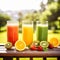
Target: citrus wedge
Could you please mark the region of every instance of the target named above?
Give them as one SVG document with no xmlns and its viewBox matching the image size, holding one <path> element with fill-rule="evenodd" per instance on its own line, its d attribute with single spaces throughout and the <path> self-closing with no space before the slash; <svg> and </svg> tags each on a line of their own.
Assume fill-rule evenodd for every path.
<svg viewBox="0 0 60 60">
<path fill-rule="evenodd" d="M 49 42 L 54 46 L 52 47 L 58 47 L 59 45 L 59 40 L 56 38 L 51 38 Z"/>
<path fill-rule="evenodd" d="M 16 41 L 15 46 L 16 50 L 21 51 L 23 51 L 26 47 L 26 45 L 24 41 L 18 41 L 20 40 Z"/>
</svg>

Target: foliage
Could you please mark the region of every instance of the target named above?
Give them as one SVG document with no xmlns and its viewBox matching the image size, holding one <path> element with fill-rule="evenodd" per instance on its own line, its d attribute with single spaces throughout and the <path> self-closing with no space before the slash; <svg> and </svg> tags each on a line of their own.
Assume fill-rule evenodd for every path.
<svg viewBox="0 0 60 60">
<path fill-rule="evenodd" d="M 40 21 L 46 21 L 51 14 L 52 16 L 52 14 L 49 10 L 45 10 L 40 17 Z"/>
<path fill-rule="evenodd" d="M 48 4 L 52 4 L 50 3 L 55 2 L 55 0 L 48 0 Z"/>
<path fill-rule="evenodd" d="M 49 20 L 49 17 L 52 16 L 53 13 L 57 12 L 58 5 L 55 1 L 55 3 L 48 4 L 47 8 L 42 14 L 40 18 L 40 20 L 44 20 L 42 21 L 46 20 Z"/>
<path fill-rule="evenodd" d="M 36 11 L 35 13 L 35 11 L 31 13 L 27 13 L 24 18 L 26 20 L 37 21 L 39 19 L 40 13 Z"/>
<path fill-rule="evenodd" d="M 58 1 L 60 1 L 60 0 L 57 0 L 57 2 L 55 2 L 55 0 L 47 0 L 50 1 L 47 5 L 47 7 L 46 10 L 44 12 L 42 12 L 41 16 L 40 16 L 40 21 L 45 21 L 45 20 L 48 20 L 49 21 L 49 26 L 51 26 L 50 28 L 52 27 L 52 24 L 54 24 L 54 27 L 57 28 L 59 27 L 60 28 L 60 25 L 59 24 L 60 24 L 60 21 L 58 21 L 59 20 L 58 17 L 60 17 L 60 3 Z M 56 23 L 56 20 L 58 23 Z M 55 23 L 54 23 L 55 22 Z"/>
<path fill-rule="evenodd" d="M 10 20 L 10 16 L 6 14 L 2 13 L 0 13 L 0 30 L 1 32 L 1 27 L 5 26 L 8 20 Z"/>
<path fill-rule="evenodd" d="M 58 7 L 58 3 L 57 2 L 53 2 L 50 4 L 48 4 L 47 10 L 49 10 L 53 13 L 57 11 Z"/>
<path fill-rule="evenodd" d="M 40 11 L 37 11 L 32 12 L 28 13 L 24 16 L 24 20 L 30 20 L 34 21 L 34 25 L 35 25 L 37 20 L 41 20 L 39 21 L 43 22 L 47 20 L 49 21 L 49 25 L 52 21 L 54 23 L 56 21 L 60 22 L 58 21 L 58 17 L 60 16 L 60 0 L 48 0 L 47 4 L 47 8 L 45 9 L 43 10 L 45 11 L 41 11 L 43 9 L 43 5 L 45 7 L 43 3 L 42 4 L 40 7 L 41 7 Z M 60 23 L 57 25 L 59 25 L 60 26 L 59 24 L 60 24 Z"/>
</svg>

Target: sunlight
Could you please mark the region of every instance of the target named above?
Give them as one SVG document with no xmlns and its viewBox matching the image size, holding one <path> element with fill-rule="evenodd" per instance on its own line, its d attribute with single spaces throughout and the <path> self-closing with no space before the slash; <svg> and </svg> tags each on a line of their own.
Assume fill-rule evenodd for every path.
<svg viewBox="0 0 60 60">
<path fill-rule="evenodd" d="M 0 9 L 4 11 L 9 10 L 17 11 L 22 10 L 29 10 L 33 9 L 38 10 L 40 9 L 40 4 L 41 0 L 0 0 Z"/>
</svg>

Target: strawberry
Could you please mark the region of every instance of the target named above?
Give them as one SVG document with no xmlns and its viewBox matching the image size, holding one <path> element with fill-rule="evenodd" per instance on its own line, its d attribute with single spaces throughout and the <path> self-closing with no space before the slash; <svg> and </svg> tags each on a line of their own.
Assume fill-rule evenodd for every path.
<svg viewBox="0 0 60 60">
<path fill-rule="evenodd" d="M 48 48 L 53 49 L 53 46 L 50 42 Z"/>
<path fill-rule="evenodd" d="M 38 46 L 37 49 L 39 51 L 43 51 L 43 47 L 42 46 Z"/>
<path fill-rule="evenodd" d="M 36 46 L 35 45 L 31 45 L 30 48 L 32 50 L 37 50 Z"/>
</svg>

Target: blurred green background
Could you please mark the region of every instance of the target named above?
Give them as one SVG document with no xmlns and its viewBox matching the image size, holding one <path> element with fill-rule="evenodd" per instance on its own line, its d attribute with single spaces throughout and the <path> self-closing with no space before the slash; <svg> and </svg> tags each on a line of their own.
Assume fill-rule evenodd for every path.
<svg viewBox="0 0 60 60">
<path fill-rule="evenodd" d="M 36 11 L 35 9 L 33 12 L 27 12 L 24 16 L 24 14 L 21 13 L 23 12 L 18 12 L 18 16 L 19 16 L 17 20 L 19 21 L 19 40 L 22 40 L 22 21 L 25 20 L 32 20 L 34 23 L 34 35 L 33 39 L 36 40 L 36 35 L 35 31 L 36 27 L 36 21 L 42 21 L 40 22 L 48 21 L 48 42 L 52 37 L 56 37 L 60 42 L 60 37 L 59 39 L 60 35 L 60 0 L 48 0 L 47 4 L 44 4 L 43 1 L 43 0 L 42 1 L 40 5 L 41 9 Z M 7 26 L 6 25 L 7 21 L 12 19 L 13 18 L 6 13 L 0 13 L 0 43 L 1 43 L 5 44 L 7 41 L 7 31 L 6 30 Z M 47 58 L 47 60 L 57 60 L 57 58 Z M 21 58 L 21 60 L 29 60 L 29 58 L 24 59 L 26 58 Z M 39 58 L 38 58 L 34 58 L 34 60 L 43 60 Z M 15 57 L 14 60 L 16 60 Z M 0 60 L 2 60 L 1 58 Z M 34 39 L 34 37 L 35 37 L 35 38 Z"/>
</svg>

